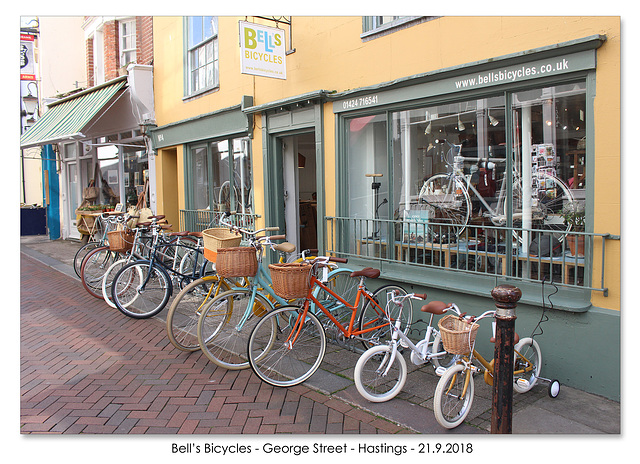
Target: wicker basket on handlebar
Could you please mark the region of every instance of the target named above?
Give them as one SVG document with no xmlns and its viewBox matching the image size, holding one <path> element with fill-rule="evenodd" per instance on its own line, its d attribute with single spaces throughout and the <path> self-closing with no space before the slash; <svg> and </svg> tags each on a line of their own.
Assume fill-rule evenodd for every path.
<svg viewBox="0 0 640 464">
<path fill-rule="evenodd" d="M 242 238 L 240 234 L 231 231 L 227 228 L 209 228 L 211 229 L 206 229 L 202 232 L 204 243 L 204 255 L 207 260 L 215 264 L 217 260 L 217 251 L 221 248 L 230 248 L 239 246 Z"/>
<path fill-rule="evenodd" d="M 135 236 L 135 233 L 130 229 L 125 229 L 123 230 L 119 230 L 111 231 L 107 232 L 107 238 L 110 250 L 116 252 L 124 253 L 132 249 L 133 244 Z"/>
<path fill-rule="evenodd" d="M 460 355 L 467 355 L 472 351 L 479 326 L 477 323 L 471 323 L 454 315 L 447 315 L 438 321 L 438 325 L 444 349 L 451 354 Z"/>
<path fill-rule="evenodd" d="M 310 284 L 310 275 L 312 267 L 309 263 L 278 263 L 269 265 L 272 282 L 272 286 L 275 293 L 279 296 L 285 299 L 292 299 L 303 298 L 307 296 Z"/>
<path fill-rule="evenodd" d="M 216 273 L 223 278 L 232 277 L 252 277 L 256 275 L 258 270 L 257 252 L 255 248 L 251 247 L 233 247 L 229 248 L 221 248 L 217 250 Z"/>
</svg>

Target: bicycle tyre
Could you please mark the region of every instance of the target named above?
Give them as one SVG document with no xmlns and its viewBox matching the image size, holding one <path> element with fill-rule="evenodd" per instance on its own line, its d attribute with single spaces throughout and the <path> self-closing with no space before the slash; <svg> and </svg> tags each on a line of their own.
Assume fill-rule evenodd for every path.
<svg viewBox="0 0 640 464">
<path fill-rule="evenodd" d="M 91 251 L 101 246 L 100 242 L 94 241 L 86 244 L 80 247 L 76 252 L 74 256 L 74 270 L 77 276 L 81 278 L 81 269 L 82 263 L 86 255 Z"/>
<path fill-rule="evenodd" d="M 520 340 L 514 348 L 514 391 L 520 393 L 524 393 L 530 390 L 536 384 L 541 369 L 542 357 L 539 345 L 534 339 L 528 337 Z M 531 371 L 520 374 L 515 373 L 530 363 L 533 365 Z M 518 383 L 518 379 L 524 379 L 526 383 L 522 382 Z"/>
<path fill-rule="evenodd" d="M 307 311 L 304 321 L 299 320 L 304 313 L 304 309 L 296 306 L 283 306 L 274 310 L 260 320 L 253 330 L 249 339 L 248 348 L 249 363 L 252 369 L 257 376 L 270 385 L 280 387 L 291 387 L 302 383 L 314 374 L 322 362 L 326 348 L 326 338 L 322 325 L 316 316 Z M 294 331 L 298 334 L 292 347 L 288 341 L 294 335 Z"/>
<path fill-rule="evenodd" d="M 82 284 L 86 291 L 92 296 L 96 298 L 102 299 L 101 285 L 103 277 L 109 267 L 116 259 L 118 254 L 111 251 L 109 246 L 99 247 L 89 252 L 83 260 L 81 270 L 80 276 Z"/>
<path fill-rule="evenodd" d="M 424 182 L 418 198 L 427 205 L 431 212 L 430 216 L 431 220 L 426 227 L 429 237 L 425 237 L 425 241 L 433 241 L 437 237 L 453 233 L 456 237 L 460 236 L 467 226 L 471 212 L 471 200 L 466 186 L 462 180 L 450 174 L 438 174 L 431 177 Z M 447 192 L 442 194 L 428 193 L 437 191 Z"/>
<path fill-rule="evenodd" d="M 402 286 L 390 284 L 381 287 L 372 293 L 371 297 L 373 301 L 367 299 L 360 316 L 358 324 L 359 330 L 364 330 L 370 327 L 383 326 L 378 329 L 363 333 L 359 336 L 366 350 L 383 342 L 391 340 L 391 329 L 385 313 L 389 293 L 393 292 L 399 295 L 408 295 Z M 400 313 L 401 324 L 400 329 L 403 333 L 407 334 L 410 328 L 413 315 L 413 310 L 412 303 L 410 298 L 405 298 L 401 307 L 397 305 L 393 305 L 390 316 L 392 321 L 396 321 Z"/>
<path fill-rule="evenodd" d="M 449 429 L 455 428 L 463 422 L 469 413 L 474 399 L 474 380 L 472 375 L 467 372 L 464 364 L 456 364 L 445 371 L 445 372 L 439 380 L 435 390 L 434 399 L 434 414 L 437 421 L 442 427 Z M 461 398 L 464 387 L 466 374 L 470 376 L 467 391 L 464 398 Z"/>
<path fill-rule="evenodd" d="M 130 262 L 130 259 L 125 258 L 116 261 L 109 266 L 102 279 L 101 289 L 102 291 L 102 297 L 109 306 L 113 308 L 117 308 L 114 302 L 113 304 L 111 293 L 111 287 L 115 276 L 120 270 L 125 265 Z"/>
<path fill-rule="evenodd" d="M 231 289 L 225 280 L 216 275 L 212 275 L 195 280 L 191 282 L 179 292 L 173 300 L 167 314 L 166 324 L 168 337 L 173 346 L 185 352 L 191 352 L 199 349 L 197 334 L 197 323 L 204 304 L 214 297 L 221 291 L 226 291 Z"/>
<path fill-rule="evenodd" d="M 209 302 L 203 310 L 198 320 L 197 331 L 197 338 L 200 348 L 209 360 L 221 367 L 232 370 L 244 369 L 249 367 L 247 352 L 249 338 L 254 327 L 273 307 L 269 301 L 259 293 L 255 293 L 255 299 L 251 288 L 236 288 L 220 294 Z"/>
<path fill-rule="evenodd" d="M 391 345 L 378 345 L 369 349 L 362 354 L 355 365 L 354 374 L 354 380 L 356 388 L 362 397 L 372 402 L 383 402 L 391 400 L 401 391 L 405 384 L 407 377 L 407 364 L 400 352 L 396 350 L 394 358 L 390 360 L 393 349 Z"/>
<path fill-rule="evenodd" d="M 545 187 L 538 190 L 537 196 L 542 196 L 542 191 L 553 191 L 556 193 L 548 198 L 537 198 L 537 205 L 533 210 L 538 214 L 532 220 L 532 227 L 551 231 L 558 241 L 562 242 L 564 238 L 571 228 L 571 224 L 565 224 L 562 214 L 563 208 L 575 208 L 575 199 L 571 191 L 563 181 L 556 176 L 543 172 L 533 173 L 532 182 L 536 185 Z M 518 214 L 522 215 L 523 205 L 523 191 L 522 186 L 519 182 L 515 181 L 513 187 L 513 201 L 512 212 L 514 216 L 514 227 L 522 227 L 522 219 L 517 220 Z M 518 241 L 522 244 L 523 238 L 521 234 L 517 234 Z M 505 202 L 504 209 L 505 218 L 507 206 Z M 518 231 L 514 231 L 514 236 L 517 232 Z"/>
<path fill-rule="evenodd" d="M 149 318 L 159 313 L 166 305 L 172 293 L 172 287 L 171 280 L 164 270 L 156 266 L 151 266 L 150 261 L 140 260 L 126 265 L 115 275 L 112 287 L 112 299 L 118 309 L 127 316 L 138 319 Z"/>
</svg>

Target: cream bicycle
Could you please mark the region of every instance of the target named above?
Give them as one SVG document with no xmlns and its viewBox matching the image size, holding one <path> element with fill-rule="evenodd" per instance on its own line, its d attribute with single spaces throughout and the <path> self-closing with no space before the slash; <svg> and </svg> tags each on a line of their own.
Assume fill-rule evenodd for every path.
<svg viewBox="0 0 640 464">
<path fill-rule="evenodd" d="M 471 181 L 471 174 L 463 174 L 463 167 L 465 159 L 460 153 L 462 146 L 445 141 L 450 147 L 448 155 L 444 158 L 450 172 L 433 175 L 424 182 L 419 193 L 419 202 L 427 207 L 431 221 L 427 226 L 427 231 L 432 241 L 444 235 L 459 237 L 468 225 L 472 212 L 471 194 L 475 195 L 484 209 L 483 215 L 491 220 L 494 225 L 502 227 L 507 224 L 507 175 L 503 176 L 497 195 L 497 201 L 492 205 L 477 189 Z M 533 171 L 531 177 L 531 210 L 532 224 L 541 229 L 558 231 L 558 239 L 562 240 L 571 227 L 563 222 L 562 209 L 574 207 L 575 200 L 570 190 L 562 180 L 550 172 L 541 169 Z M 514 161 L 513 166 L 512 209 L 513 227 L 521 226 L 525 215 L 523 178 Z M 484 162 L 505 162 L 503 160 L 493 158 Z M 514 235 L 521 242 L 523 238 L 514 231 Z"/>
<path fill-rule="evenodd" d="M 494 359 L 488 360 L 475 350 L 475 338 L 480 320 L 495 316 L 495 310 L 485 312 L 479 317 L 446 316 L 438 322 L 445 349 L 454 354 L 460 355 L 455 364 L 449 368 L 436 370 L 441 376 L 436 387 L 434 398 L 434 414 L 439 424 L 448 429 L 456 427 L 462 423 L 470 412 L 474 397 L 474 374 L 482 374 L 486 384 L 493 385 Z M 559 381 L 539 377 L 543 358 L 538 343 L 531 337 L 520 339 L 516 334 L 514 342 L 513 390 L 519 393 L 529 392 L 539 379 L 549 382 L 548 395 L 553 398 L 558 396 L 560 388 Z M 460 313 L 454 304 L 454 312 Z M 496 342 L 494 334 L 491 342 Z"/>
</svg>

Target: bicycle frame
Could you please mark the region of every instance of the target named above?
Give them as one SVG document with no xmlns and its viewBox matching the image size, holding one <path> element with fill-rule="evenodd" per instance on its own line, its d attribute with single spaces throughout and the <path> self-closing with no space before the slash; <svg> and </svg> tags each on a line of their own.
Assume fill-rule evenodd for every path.
<svg viewBox="0 0 640 464">
<path fill-rule="evenodd" d="M 474 348 L 471 357 L 463 357 L 461 362 L 469 367 L 465 371 L 465 382 L 461 398 L 465 397 L 470 380 L 470 377 L 474 371 L 483 372 L 485 384 L 493 385 L 493 379 L 494 367 L 493 363 L 494 359 L 488 361 L 479 353 Z M 534 368 L 530 360 L 525 357 L 518 351 L 514 350 L 514 356 L 520 358 L 525 361 L 525 367 L 522 369 L 514 369 L 513 376 L 532 371 Z M 473 365 L 473 360 L 475 359 L 480 363 L 484 369 L 484 371 Z M 451 385 L 447 391 L 447 394 L 454 385 L 456 376 L 453 376 Z"/>
<path fill-rule="evenodd" d="M 373 299 L 371 295 L 366 289 L 363 282 L 363 278 L 361 278 L 356 296 L 356 299 L 353 305 L 350 304 L 339 295 L 329 288 L 313 274 L 310 280 L 310 286 L 308 294 L 303 307 L 303 314 L 306 316 L 311 301 L 313 301 L 316 305 L 336 326 L 343 334 L 347 338 L 356 337 L 365 333 L 377 330 L 389 324 L 389 322 L 384 322 L 383 324 L 361 330 L 353 330 L 357 309 L 363 297 L 378 308 L 384 313 L 384 309 Z M 316 285 L 327 292 L 334 297 L 347 308 L 351 310 L 352 312 L 348 328 L 346 328 L 333 316 L 313 294 L 313 290 Z"/>
</svg>

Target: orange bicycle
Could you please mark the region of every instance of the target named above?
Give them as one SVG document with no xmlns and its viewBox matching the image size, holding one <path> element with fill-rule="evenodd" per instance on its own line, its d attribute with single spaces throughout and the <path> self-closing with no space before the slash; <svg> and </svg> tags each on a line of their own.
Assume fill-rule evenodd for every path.
<svg viewBox="0 0 640 464">
<path fill-rule="evenodd" d="M 399 285 L 386 285 L 372 292 L 366 288 L 365 278 L 378 278 L 381 272 L 370 267 L 352 273 L 351 277 L 359 277 L 358 288 L 353 302 L 338 294 L 327 285 L 328 261 L 347 262 L 343 259 L 322 257 L 306 264 L 290 264 L 272 265 L 271 273 L 276 293 L 276 267 L 298 266 L 305 285 L 294 294 L 287 294 L 285 298 L 301 298 L 299 305 L 290 305 L 279 307 L 260 319 L 250 335 L 248 346 L 249 363 L 254 372 L 264 381 L 274 386 L 288 387 L 300 384 L 312 376 L 322 362 L 326 348 L 325 327 L 336 326 L 339 335 L 345 339 L 358 339 L 368 348 L 390 338 L 390 322 L 395 325 L 395 318 L 400 318 L 403 331 L 409 327 L 412 313 L 411 300 L 405 299 L 404 307 L 396 307 L 388 316 L 385 312 L 388 300 L 399 294 L 403 295 L 408 293 Z M 356 325 L 356 313 L 362 302 L 362 310 Z M 349 319 L 340 316 L 348 313 Z"/>
</svg>

